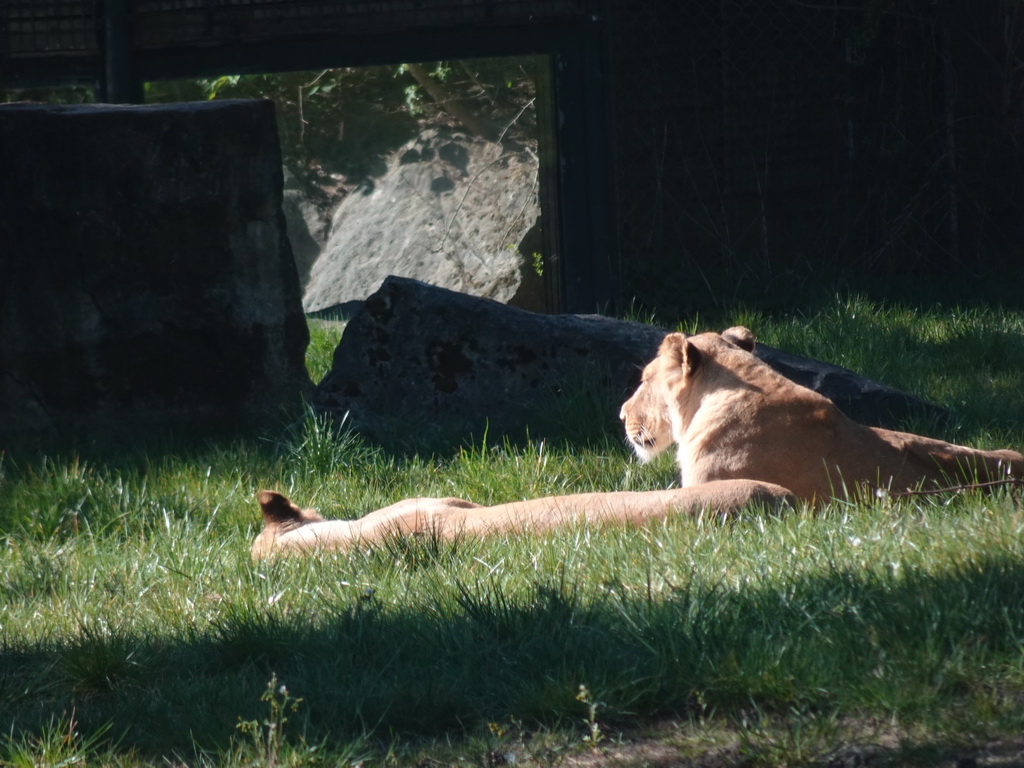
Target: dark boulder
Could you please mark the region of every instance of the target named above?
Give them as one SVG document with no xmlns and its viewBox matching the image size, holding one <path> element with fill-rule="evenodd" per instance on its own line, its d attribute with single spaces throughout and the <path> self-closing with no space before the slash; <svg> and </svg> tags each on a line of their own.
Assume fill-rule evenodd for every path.
<svg viewBox="0 0 1024 768">
<path fill-rule="evenodd" d="M 640 369 L 655 353 L 666 331 L 659 327 L 596 316 L 537 314 L 392 275 L 351 319 L 337 348 L 332 370 L 314 391 L 314 406 L 340 417 L 347 414 L 352 423 L 389 442 L 407 434 L 411 442 L 501 435 L 522 436 L 527 428 L 533 437 L 579 437 L 581 422 L 596 421 L 592 428 L 620 433 L 616 418 L 621 404 L 638 383 Z M 785 375 L 830 397 L 855 420 L 872 425 L 894 425 L 912 415 L 942 413 L 936 406 L 838 367 L 759 345 L 756 354 Z"/>
</svg>

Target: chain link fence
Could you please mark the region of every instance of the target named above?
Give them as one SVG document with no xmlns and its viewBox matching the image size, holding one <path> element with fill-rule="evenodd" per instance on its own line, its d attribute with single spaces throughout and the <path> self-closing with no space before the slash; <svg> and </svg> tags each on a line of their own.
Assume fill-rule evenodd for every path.
<svg viewBox="0 0 1024 768">
<path fill-rule="evenodd" d="M 393 30 L 481 24 L 540 24 L 563 15 L 582 12 L 583 0 L 302 0 L 125 0 L 133 33 L 132 47 L 142 49 L 199 43 L 209 45 L 240 39 L 280 38 L 292 34 Z M 6 57 L 26 57 L 73 52 L 99 55 L 102 43 L 103 7 L 101 0 L 8 0 L 0 6 L 0 52 Z"/>
<path fill-rule="evenodd" d="M 94 0 L 62 0 L 50 2 L 46 0 L 7 0 L 0 8 L 0 55 L 4 58 L 90 52 L 96 52 L 99 47 L 99 26 L 98 3 Z"/>
<path fill-rule="evenodd" d="M 991 274 L 1021 283 L 1024 234 L 1024 162 L 1024 5 L 1018 2 L 902 0 L 892 3 L 838 3 L 819 0 L 707 0 L 677 4 L 640 0 L 609 5 L 611 87 L 609 99 L 614 134 L 618 304 L 627 306 L 635 300 L 670 311 L 749 300 L 760 305 L 794 305 L 820 284 L 889 285 L 956 274 L 969 281 Z"/>
</svg>

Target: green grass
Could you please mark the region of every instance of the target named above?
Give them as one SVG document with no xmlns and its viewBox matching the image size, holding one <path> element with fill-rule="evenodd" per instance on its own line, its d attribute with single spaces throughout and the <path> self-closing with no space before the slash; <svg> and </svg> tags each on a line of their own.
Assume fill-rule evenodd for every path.
<svg viewBox="0 0 1024 768">
<path fill-rule="evenodd" d="M 0 459 L 0 717 L 0 765 L 500 765 L 556 765 L 599 753 L 613 765 L 649 765 L 620 734 L 678 755 L 745 765 L 825 765 L 838 748 L 869 746 L 899 764 L 926 765 L 994 743 L 1011 743 L 1024 729 L 1024 516 L 1019 497 L 1003 494 L 856 507 L 838 503 L 817 514 L 802 509 L 773 519 L 751 514 L 731 523 L 683 518 L 636 529 L 571 527 L 540 537 L 393 540 L 374 550 L 253 564 L 246 553 L 259 521 L 254 496 L 262 487 L 276 488 L 331 515 L 353 517 L 410 495 L 458 495 L 486 503 L 569 491 L 657 488 L 675 481 L 671 457 L 641 468 L 614 434 L 582 444 L 470 445 L 452 456 L 395 455 L 309 415 L 301 425 L 268 430 L 262 439 L 44 454 L 8 450 Z M 812 315 L 775 318 L 739 311 L 712 326 L 747 323 L 765 343 L 836 362 L 947 405 L 953 418 L 930 432 L 980 446 L 1024 446 L 1024 315 L 992 310 L 914 310 L 842 298 Z M 329 366 L 339 327 L 314 322 L 309 368 L 317 381 Z"/>
</svg>

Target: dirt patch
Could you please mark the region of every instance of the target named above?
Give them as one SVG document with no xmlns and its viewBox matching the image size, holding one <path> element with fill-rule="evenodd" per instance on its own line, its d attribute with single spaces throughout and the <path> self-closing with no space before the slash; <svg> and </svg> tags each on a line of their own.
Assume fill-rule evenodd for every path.
<svg viewBox="0 0 1024 768">
<path fill-rule="evenodd" d="M 795 736 L 792 722 L 780 720 L 769 726 L 761 724 L 754 728 L 688 721 L 664 721 L 642 729 L 608 736 L 594 748 L 582 743 L 561 751 L 548 747 L 494 752 L 485 764 L 528 767 L 561 766 L 568 768 L 734 768 L 738 766 L 807 766 L 825 768 L 894 768 L 900 766 L 930 768 L 1024 768 L 1024 736 L 972 741 L 953 735 L 917 733 L 884 723 L 869 720 L 832 722 L 830 728 L 807 736 L 807 742 Z"/>
</svg>

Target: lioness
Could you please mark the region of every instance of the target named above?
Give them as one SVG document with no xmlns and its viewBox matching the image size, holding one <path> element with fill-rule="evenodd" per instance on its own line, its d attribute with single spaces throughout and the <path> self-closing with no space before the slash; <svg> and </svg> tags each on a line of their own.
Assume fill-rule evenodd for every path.
<svg viewBox="0 0 1024 768">
<path fill-rule="evenodd" d="M 528 500 L 487 507 L 454 498 L 411 498 L 353 520 L 326 520 L 311 510 L 302 510 L 276 491 L 263 491 L 258 495 L 265 526 L 253 543 L 250 554 L 257 559 L 276 553 L 345 548 L 378 542 L 387 536 L 430 533 L 444 537 L 505 531 L 541 531 L 573 521 L 639 522 L 676 513 L 730 513 L 755 504 L 775 509 L 791 504 L 795 497 L 817 503 L 858 493 L 865 487 L 898 490 L 1024 477 L 1024 455 L 1011 450 L 981 451 L 907 433 L 863 426 L 847 418 L 830 400 L 783 377 L 753 355 L 754 337 L 747 328 L 735 327 L 718 334 L 668 334 L 654 360 L 644 368 L 642 382 L 620 411 L 629 440 L 641 460 L 648 460 L 676 443 L 683 488 L 662 491 L 591 493 Z"/>
<path fill-rule="evenodd" d="M 372 544 L 392 535 L 429 534 L 449 538 L 463 534 L 480 535 L 495 532 L 538 532 L 575 521 L 637 523 L 674 514 L 694 514 L 704 511 L 725 515 L 754 505 L 776 510 L 795 501 L 786 489 L 767 483 L 749 480 L 728 480 L 706 484 L 700 487 L 641 492 L 586 493 L 521 501 L 487 507 L 456 498 L 421 498 L 407 499 L 354 520 L 326 520 L 314 511 L 300 509 L 280 493 L 264 490 L 257 495 L 264 519 L 264 528 L 252 544 L 251 557 L 260 558 L 277 553 L 345 549 L 362 544 Z"/>
<path fill-rule="evenodd" d="M 897 491 L 1024 477 L 1024 455 L 1012 450 L 981 451 L 913 434 L 863 426 L 849 419 L 828 398 L 790 381 L 753 355 L 754 337 L 748 329 L 736 326 L 718 334 L 670 334 L 663 340 L 656 358 L 645 367 L 639 387 L 619 412 L 630 443 L 641 460 L 649 460 L 675 443 L 683 488 L 735 478 L 755 479 L 784 486 L 801 499 L 819 503 L 833 497 L 847 497 L 866 488 Z"/>
</svg>

